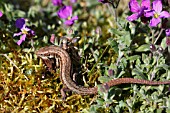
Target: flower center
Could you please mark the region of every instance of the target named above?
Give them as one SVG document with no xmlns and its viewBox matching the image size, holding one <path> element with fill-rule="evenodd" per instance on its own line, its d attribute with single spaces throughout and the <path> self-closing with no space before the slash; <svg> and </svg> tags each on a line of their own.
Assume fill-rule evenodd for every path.
<svg viewBox="0 0 170 113">
<path fill-rule="evenodd" d="M 158 18 L 159 16 L 158 12 L 157 14 L 156 12 L 154 15 L 154 18 Z"/>
<path fill-rule="evenodd" d="M 28 34 L 27 30 L 23 29 L 22 32 L 24 34 Z"/>
<path fill-rule="evenodd" d="M 70 20 L 72 18 L 70 16 L 66 19 Z"/>
</svg>

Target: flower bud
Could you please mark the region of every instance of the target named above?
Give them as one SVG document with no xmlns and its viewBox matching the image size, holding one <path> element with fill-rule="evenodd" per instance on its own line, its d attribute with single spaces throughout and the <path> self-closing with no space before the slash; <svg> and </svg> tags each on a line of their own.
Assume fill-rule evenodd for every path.
<svg viewBox="0 0 170 113">
<path fill-rule="evenodd" d="M 155 52 L 156 50 L 156 48 L 154 44 L 150 44 L 150 48 L 151 52 Z"/>
<path fill-rule="evenodd" d="M 159 46 L 158 51 L 161 55 L 162 54 L 164 50 L 162 49 L 164 48 L 160 47 Z"/>
<path fill-rule="evenodd" d="M 111 69 L 108 70 L 108 75 L 111 76 L 113 76 L 113 70 Z"/>
</svg>

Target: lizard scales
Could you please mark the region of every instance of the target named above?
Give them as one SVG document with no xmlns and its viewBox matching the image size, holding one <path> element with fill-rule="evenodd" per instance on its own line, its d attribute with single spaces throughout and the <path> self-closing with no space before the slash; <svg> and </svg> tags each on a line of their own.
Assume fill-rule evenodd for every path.
<svg viewBox="0 0 170 113">
<path fill-rule="evenodd" d="M 72 79 L 70 75 L 71 67 L 71 60 L 69 54 L 63 49 L 59 47 L 55 46 L 46 46 L 48 47 L 43 47 L 36 51 L 36 55 L 44 60 L 48 58 L 50 56 L 54 56 L 59 58 L 60 64 L 60 78 L 63 84 L 72 91 L 82 95 L 95 94 L 98 92 L 98 88 L 96 87 L 87 87 L 76 85 L 76 84 Z M 121 84 L 128 84 L 126 83 L 137 84 L 153 85 L 170 84 L 170 81 L 152 81 L 139 79 L 129 78 L 119 78 L 117 79 L 113 79 L 108 82 L 102 84 L 103 86 L 107 84 L 109 87 Z"/>
</svg>

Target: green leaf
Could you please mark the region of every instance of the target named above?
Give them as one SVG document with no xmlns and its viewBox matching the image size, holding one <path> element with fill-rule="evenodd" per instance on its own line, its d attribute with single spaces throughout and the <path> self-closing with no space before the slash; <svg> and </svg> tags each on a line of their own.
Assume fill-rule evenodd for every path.
<svg viewBox="0 0 170 113">
<path fill-rule="evenodd" d="M 106 101 L 104 99 L 100 98 L 99 98 L 95 101 L 99 104 L 97 105 L 104 105 L 102 104 Z"/>
<path fill-rule="evenodd" d="M 132 70 L 132 75 L 137 75 L 141 77 L 143 78 L 141 79 L 147 79 L 143 74 L 142 72 L 135 68 L 135 69 Z"/>
<path fill-rule="evenodd" d="M 129 32 L 127 32 L 119 38 L 120 41 L 118 42 L 122 44 L 123 45 L 127 45 L 125 46 L 129 47 L 131 43 L 132 42 L 131 37 Z"/>
<path fill-rule="evenodd" d="M 143 52 L 150 51 L 150 45 L 149 44 L 146 44 L 142 45 L 135 50 L 138 52 Z"/>
<path fill-rule="evenodd" d="M 156 69 L 158 69 L 158 70 L 163 68 L 164 69 L 168 71 L 168 70 L 170 67 L 170 66 L 169 66 L 166 64 L 161 64 L 157 66 Z"/>
<path fill-rule="evenodd" d="M 15 10 L 13 14 L 17 17 L 25 17 L 26 13 L 23 11 L 19 10 Z"/>
<path fill-rule="evenodd" d="M 124 35 L 124 32 L 114 28 L 110 28 L 109 30 L 109 34 L 110 33 L 120 36 Z"/>
<path fill-rule="evenodd" d="M 121 71 L 117 77 L 120 78 L 124 73 L 125 75 L 125 71 Z"/>
<path fill-rule="evenodd" d="M 113 38 L 109 38 L 108 40 L 108 44 L 112 47 L 115 52 L 118 53 L 119 47 L 118 49 L 118 44 Z"/>
<path fill-rule="evenodd" d="M 127 59 L 131 61 L 134 61 L 141 58 L 142 57 L 138 55 L 134 55 L 127 58 Z"/>
<path fill-rule="evenodd" d="M 121 107 L 123 107 L 127 106 L 125 102 L 121 100 L 119 103 L 120 108 Z"/>
<path fill-rule="evenodd" d="M 102 83 L 107 82 L 110 78 L 107 76 L 101 76 L 97 79 Z"/>
<path fill-rule="evenodd" d="M 161 42 L 161 46 L 164 50 L 167 46 L 166 43 L 166 36 Z"/>
</svg>

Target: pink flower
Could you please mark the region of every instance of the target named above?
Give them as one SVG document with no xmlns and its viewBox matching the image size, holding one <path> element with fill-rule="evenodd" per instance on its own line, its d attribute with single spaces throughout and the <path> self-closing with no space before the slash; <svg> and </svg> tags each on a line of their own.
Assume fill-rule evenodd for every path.
<svg viewBox="0 0 170 113">
<path fill-rule="evenodd" d="M 132 15 L 127 17 L 128 22 L 129 21 L 133 21 L 136 20 L 144 14 L 144 11 L 150 9 L 150 0 L 142 0 L 141 5 L 140 7 L 139 3 L 136 1 L 138 0 L 130 0 L 129 5 L 130 11 L 134 13 Z"/>
<path fill-rule="evenodd" d="M 98 0 L 98 2 L 104 3 L 108 3 L 108 0 Z"/>
<path fill-rule="evenodd" d="M 69 0 L 73 3 L 77 2 L 77 0 Z"/>
<path fill-rule="evenodd" d="M 169 28 L 165 30 L 166 36 L 169 37 L 170 37 L 170 28 Z"/>
<path fill-rule="evenodd" d="M 0 10 L 0 17 L 4 16 L 3 15 L 3 14 Z"/>
<path fill-rule="evenodd" d="M 165 30 L 166 36 L 166 45 L 169 46 L 170 46 L 170 28 L 169 28 Z"/>
<path fill-rule="evenodd" d="M 62 0 L 52 0 L 53 5 L 56 6 L 61 6 L 62 4 Z"/>
<path fill-rule="evenodd" d="M 72 18 L 72 7 L 70 6 L 65 6 L 61 8 L 57 13 L 60 18 L 65 19 L 65 20 L 64 24 L 70 26 L 72 26 L 73 25 L 75 20 L 78 20 L 78 16 L 73 16 Z"/>
<path fill-rule="evenodd" d="M 27 27 L 25 23 L 25 19 L 24 18 L 20 18 L 16 20 L 15 25 L 15 26 L 21 30 L 22 31 L 18 33 L 14 33 L 13 37 L 19 36 L 22 35 L 20 39 L 21 40 L 18 40 L 17 44 L 20 45 L 24 40 L 25 42 L 26 37 L 29 36 L 30 37 L 35 35 L 35 32 Z"/>
<path fill-rule="evenodd" d="M 146 17 L 152 17 L 152 19 L 150 21 L 150 25 L 151 27 L 155 27 L 161 22 L 161 18 L 169 18 L 170 16 L 170 14 L 166 11 L 162 11 L 162 4 L 161 0 L 155 0 L 154 2 L 153 0 L 152 7 L 153 9 L 149 11 L 148 10 L 145 14 Z"/>
</svg>

